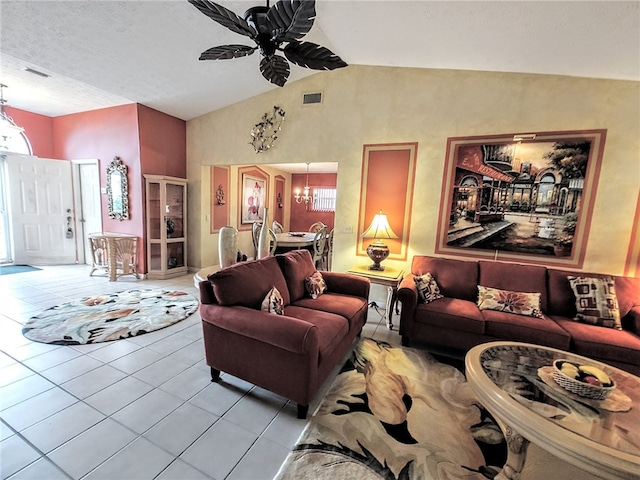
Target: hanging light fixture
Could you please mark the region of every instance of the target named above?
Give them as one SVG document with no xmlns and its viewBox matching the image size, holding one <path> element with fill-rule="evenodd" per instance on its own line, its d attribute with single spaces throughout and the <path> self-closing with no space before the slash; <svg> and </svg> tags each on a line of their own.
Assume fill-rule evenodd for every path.
<svg viewBox="0 0 640 480">
<path fill-rule="evenodd" d="M 309 168 L 310 163 L 308 162 L 306 163 L 307 167 L 306 182 L 303 189 L 303 193 L 301 194 L 299 189 L 296 189 L 294 196 L 295 201 L 300 204 L 301 203 L 307 204 L 312 201 L 312 196 L 310 193 L 310 189 L 308 180 Z"/>
<path fill-rule="evenodd" d="M 7 102 L 4 98 L 3 93 L 3 89 L 8 87 L 5 85 L 0 83 L 0 134 L 5 142 L 13 136 L 18 134 L 24 132 L 24 128 L 17 125 L 12 118 L 6 113 L 5 109 L 5 105 Z"/>
</svg>

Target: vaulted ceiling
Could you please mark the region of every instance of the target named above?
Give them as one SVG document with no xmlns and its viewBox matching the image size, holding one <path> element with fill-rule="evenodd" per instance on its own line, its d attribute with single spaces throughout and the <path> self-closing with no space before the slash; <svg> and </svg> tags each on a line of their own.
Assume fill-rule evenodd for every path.
<svg viewBox="0 0 640 480">
<path fill-rule="evenodd" d="M 277 88 L 260 75 L 258 54 L 238 59 L 215 61 L 198 61 L 199 54 L 210 47 L 230 43 L 251 44 L 251 40 L 230 31 L 203 15 L 185 0 L 72 1 L 1 0 L 0 5 L 0 82 L 7 85 L 5 96 L 11 106 L 49 116 L 55 116 L 136 102 L 186 120 Z M 640 1 L 414 1 L 317 0 L 315 25 L 305 39 L 326 46 L 350 64 L 548 74 L 640 81 Z M 241 16 L 251 6 L 264 5 L 262 1 L 218 1 Z M 289 83 L 309 75 L 322 73 L 292 65 Z M 48 74 L 48 79 L 28 72 L 25 67 Z"/>
</svg>

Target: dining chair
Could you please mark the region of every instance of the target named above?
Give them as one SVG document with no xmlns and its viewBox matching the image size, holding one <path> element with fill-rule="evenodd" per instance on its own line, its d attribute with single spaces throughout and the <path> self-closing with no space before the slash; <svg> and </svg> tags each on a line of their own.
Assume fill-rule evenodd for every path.
<svg viewBox="0 0 640 480">
<path fill-rule="evenodd" d="M 258 243 L 259 239 L 260 231 L 262 227 L 262 222 L 254 222 L 252 225 L 252 240 L 254 248 L 254 258 L 257 258 L 258 254 Z"/>
<path fill-rule="evenodd" d="M 314 223 L 309 227 L 308 231 L 314 233 L 323 228 L 325 228 L 325 233 L 327 227 L 323 222 L 319 221 Z"/>
<path fill-rule="evenodd" d="M 333 248 L 334 232 L 334 227 L 328 234 L 325 246 L 323 263 L 324 261 L 325 270 L 331 271 L 332 267 Z"/>
<path fill-rule="evenodd" d="M 313 261 L 317 268 L 321 270 L 326 268 L 323 261 L 325 252 L 325 246 L 327 239 L 327 232 L 326 226 L 316 231 L 313 242 Z"/>
<path fill-rule="evenodd" d="M 254 249 L 254 259 L 258 259 L 258 255 L 259 239 L 260 233 L 262 226 L 262 222 L 254 222 L 252 226 L 252 237 Z M 274 256 L 277 246 L 277 240 L 276 233 L 272 228 L 268 229 L 270 240 L 270 255 Z"/>
<path fill-rule="evenodd" d="M 273 231 L 277 234 L 282 233 L 284 233 L 284 227 L 278 221 L 274 220 L 272 223 L 272 227 Z"/>
</svg>

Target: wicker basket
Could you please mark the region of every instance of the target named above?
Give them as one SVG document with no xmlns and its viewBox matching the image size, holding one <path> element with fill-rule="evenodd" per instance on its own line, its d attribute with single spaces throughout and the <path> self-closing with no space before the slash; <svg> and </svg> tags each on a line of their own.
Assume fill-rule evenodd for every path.
<svg viewBox="0 0 640 480">
<path fill-rule="evenodd" d="M 558 359 L 553 362 L 553 380 L 563 388 L 571 392 L 583 397 L 598 400 L 603 400 L 614 390 L 615 385 L 612 379 L 611 381 L 611 386 L 602 386 L 594 385 L 577 380 L 566 375 L 560 370 L 557 364 L 568 361 L 574 363 L 568 360 Z"/>
</svg>

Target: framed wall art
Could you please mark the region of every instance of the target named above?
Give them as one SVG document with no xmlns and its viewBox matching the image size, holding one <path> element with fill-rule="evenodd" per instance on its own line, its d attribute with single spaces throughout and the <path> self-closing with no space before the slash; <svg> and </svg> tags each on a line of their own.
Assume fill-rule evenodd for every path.
<svg viewBox="0 0 640 480">
<path fill-rule="evenodd" d="M 606 137 L 606 130 L 583 130 L 581 131 L 545 132 L 469 137 L 448 138 L 435 253 L 581 268 L 583 263 Z"/>
<path fill-rule="evenodd" d="M 257 221 L 263 221 L 264 211 L 266 204 L 266 193 L 267 183 L 266 179 L 247 173 L 242 173 L 242 184 L 241 193 L 242 197 L 241 206 L 241 224 L 251 224 Z"/>
</svg>

